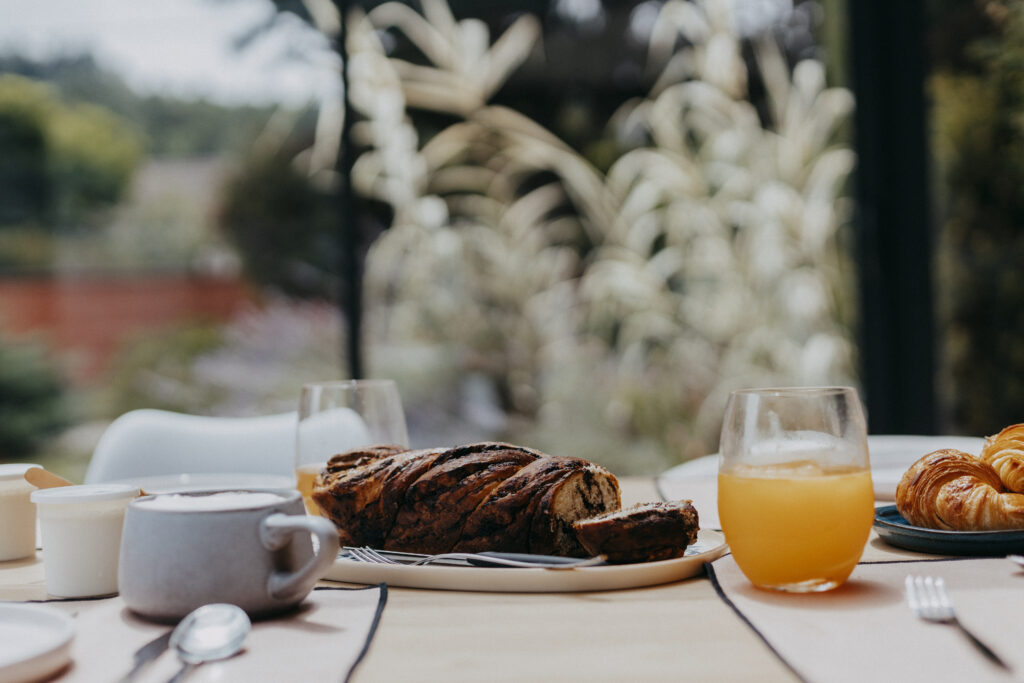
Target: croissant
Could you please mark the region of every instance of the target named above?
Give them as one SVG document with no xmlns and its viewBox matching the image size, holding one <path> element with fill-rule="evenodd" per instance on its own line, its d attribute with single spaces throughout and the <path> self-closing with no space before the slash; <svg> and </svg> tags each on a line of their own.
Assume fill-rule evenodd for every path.
<svg viewBox="0 0 1024 683">
<path fill-rule="evenodd" d="M 1007 489 L 1017 493 L 1024 493 L 1024 424 L 1015 424 L 1004 429 L 996 435 L 986 439 L 985 444 L 980 454 L 980 458 L 993 467 Z"/>
<path fill-rule="evenodd" d="M 904 473 L 897 487 L 896 495 L 897 509 L 904 518 L 913 525 L 936 529 L 966 531 L 1024 529 L 1024 495 L 1004 492 L 1003 484 L 994 468 L 979 458 L 953 449 L 944 449 L 923 456 Z"/>
</svg>

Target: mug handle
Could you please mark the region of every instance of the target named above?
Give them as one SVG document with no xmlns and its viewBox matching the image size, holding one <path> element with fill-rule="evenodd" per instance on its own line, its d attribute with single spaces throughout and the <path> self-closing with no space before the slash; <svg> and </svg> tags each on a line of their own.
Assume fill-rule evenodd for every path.
<svg viewBox="0 0 1024 683">
<path fill-rule="evenodd" d="M 332 522 L 321 517 L 275 513 L 264 518 L 260 525 L 260 539 L 264 546 L 271 551 L 279 550 L 285 547 L 296 533 L 305 532 L 315 534 L 319 541 L 319 547 L 314 557 L 300 569 L 294 572 L 274 572 L 268 579 L 268 591 L 271 598 L 277 600 L 285 600 L 304 595 L 335 561 L 339 548 L 338 533 Z"/>
</svg>

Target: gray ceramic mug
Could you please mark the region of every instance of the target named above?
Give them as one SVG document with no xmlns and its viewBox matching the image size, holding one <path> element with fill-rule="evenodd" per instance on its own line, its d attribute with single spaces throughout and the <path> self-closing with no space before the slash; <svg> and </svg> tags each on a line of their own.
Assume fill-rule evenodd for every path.
<svg viewBox="0 0 1024 683">
<path fill-rule="evenodd" d="M 131 503 L 126 512 L 118 568 L 118 589 L 128 608 L 153 620 L 176 620 L 201 605 L 217 602 L 236 604 L 254 617 L 283 611 L 301 602 L 333 562 L 338 552 L 338 535 L 331 521 L 306 515 L 299 491 L 282 489 L 248 490 L 187 493 L 140 497 Z M 311 534 L 318 538 L 318 548 L 314 551 Z"/>
</svg>

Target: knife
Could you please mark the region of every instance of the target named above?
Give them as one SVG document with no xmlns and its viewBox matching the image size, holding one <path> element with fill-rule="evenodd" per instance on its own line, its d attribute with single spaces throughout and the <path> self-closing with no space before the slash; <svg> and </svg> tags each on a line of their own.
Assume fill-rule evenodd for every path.
<svg viewBox="0 0 1024 683">
<path fill-rule="evenodd" d="M 155 659 L 168 648 L 171 636 L 173 630 L 170 630 L 165 633 L 152 640 L 144 645 L 135 652 L 133 658 L 133 667 L 118 683 L 131 683 L 138 674 L 147 664 Z"/>
<path fill-rule="evenodd" d="M 510 560 L 548 565 L 575 564 L 580 563 L 581 558 L 524 553 L 514 553 L 485 551 L 477 553 L 478 557 L 466 559 L 468 563 L 478 566 L 503 566 L 495 564 L 488 563 L 484 556 Z"/>
<path fill-rule="evenodd" d="M 549 566 L 554 565 L 575 565 L 581 562 L 580 558 L 525 553 L 482 551 L 464 559 L 445 559 L 431 564 L 435 566 L 461 566 L 496 567 L 507 568 L 507 566 L 493 562 L 489 562 L 487 558 L 503 559 Z M 377 549 L 376 553 L 401 563 L 411 563 L 428 556 L 423 554 Z M 350 550 L 347 546 L 340 549 L 343 554 Z M 604 564 L 597 558 L 593 558 L 595 564 Z"/>
</svg>

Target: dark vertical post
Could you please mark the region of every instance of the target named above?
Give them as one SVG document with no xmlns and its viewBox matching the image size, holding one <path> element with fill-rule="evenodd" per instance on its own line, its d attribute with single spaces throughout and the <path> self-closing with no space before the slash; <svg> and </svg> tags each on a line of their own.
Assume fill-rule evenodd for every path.
<svg viewBox="0 0 1024 683">
<path fill-rule="evenodd" d="M 848 0 L 851 35 L 852 84 L 856 99 L 856 146 L 859 158 L 857 177 L 857 219 L 861 290 L 860 344 L 869 426 L 871 433 L 934 433 L 936 429 L 935 356 L 926 134 L 924 16 L 921 0 L 890 2 L 879 0 Z"/>
<path fill-rule="evenodd" d="M 339 151 L 336 168 L 340 182 L 337 201 L 339 222 L 340 260 L 339 264 L 342 277 L 342 287 L 339 293 L 339 304 L 344 318 L 347 322 L 347 361 L 350 377 L 357 379 L 363 377 L 362 338 L 362 297 L 363 247 L 358 215 L 353 192 L 351 175 L 354 162 L 354 155 L 351 142 L 351 130 L 354 114 L 351 104 L 348 71 L 347 38 L 348 34 L 347 17 L 350 0 L 334 0 L 340 16 L 340 26 L 336 50 L 341 60 L 341 78 L 343 90 L 343 121 Z"/>
</svg>

